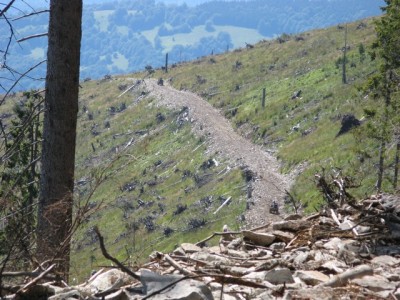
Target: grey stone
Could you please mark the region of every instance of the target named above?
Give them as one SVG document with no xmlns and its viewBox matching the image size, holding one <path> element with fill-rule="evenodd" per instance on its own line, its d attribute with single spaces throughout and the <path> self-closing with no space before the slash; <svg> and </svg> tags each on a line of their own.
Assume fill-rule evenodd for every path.
<svg viewBox="0 0 400 300">
<path fill-rule="evenodd" d="M 292 274 L 290 270 L 286 268 L 281 268 L 283 269 L 275 269 L 267 272 L 265 279 L 266 280 L 271 283 L 274 284 L 294 283 L 294 280 Z"/>
<path fill-rule="evenodd" d="M 293 240 L 295 236 L 294 234 L 290 232 L 286 232 L 278 230 L 276 230 L 271 233 L 277 238 L 277 239 L 283 242 L 288 243 L 292 240 Z"/>
<path fill-rule="evenodd" d="M 190 255 L 190 253 L 199 252 L 201 251 L 201 248 L 193 244 L 189 243 L 183 243 L 179 246 L 184 250 L 185 253 L 189 253 Z"/>
<path fill-rule="evenodd" d="M 296 271 L 295 276 L 299 278 L 303 281 L 308 285 L 310 285 L 314 286 L 320 283 L 325 282 L 329 280 L 329 277 L 326 275 L 320 272 L 316 271 Z"/>
<path fill-rule="evenodd" d="M 303 220 L 291 221 L 290 219 L 289 221 L 285 221 L 275 222 L 272 224 L 272 229 L 275 230 L 287 230 L 296 232 L 300 230 L 305 229 L 308 227 L 309 227 L 309 223 Z"/>
<path fill-rule="evenodd" d="M 371 264 L 381 266 L 387 266 L 392 267 L 399 264 L 400 262 L 400 260 L 392 256 L 384 255 L 375 257 L 371 260 Z"/>
<path fill-rule="evenodd" d="M 89 290 L 93 292 L 97 292 L 107 290 L 113 288 L 119 288 L 132 282 L 132 277 L 121 271 L 117 269 L 112 269 L 100 274 L 90 282 L 82 289 Z"/>
<path fill-rule="evenodd" d="M 328 270 L 333 271 L 336 273 L 341 273 L 345 271 L 343 270 L 347 268 L 347 265 L 344 263 L 340 261 L 336 260 L 331 260 L 326 262 L 321 266 L 324 268 Z"/>
<path fill-rule="evenodd" d="M 296 253 L 296 255 L 293 261 L 294 264 L 296 265 L 300 265 L 307 261 L 308 260 L 310 255 L 309 252 L 298 252 L 300 253 Z"/>
<path fill-rule="evenodd" d="M 328 253 L 317 250 L 315 252 L 314 250 L 310 252 L 310 255 L 312 255 L 315 261 L 318 262 L 325 262 L 330 260 L 334 260 L 336 258 Z"/>
<path fill-rule="evenodd" d="M 243 230 L 242 232 L 244 237 L 251 241 L 257 245 L 262 246 L 267 246 L 271 245 L 274 241 L 275 240 L 275 236 L 273 234 L 265 233 L 256 233 L 251 231 Z"/>
<path fill-rule="evenodd" d="M 172 300 L 213 300 L 214 298 L 209 288 L 204 284 L 198 281 L 192 280 L 182 280 L 173 285 L 169 288 L 164 291 L 159 293 L 155 295 L 150 299 L 155 300 L 163 300 L 167 299 Z M 156 273 L 146 270 L 141 270 L 141 281 L 143 285 L 143 290 L 146 295 L 148 295 L 165 287 L 173 283 L 182 278 L 182 276 L 168 275 L 160 275 Z"/>
<path fill-rule="evenodd" d="M 396 288 L 396 284 L 393 283 L 381 276 L 375 275 L 373 276 L 364 276 L 364 277 L 351 280 L 351 282 L 358 285 L 362 287 L 364 287 L 375 292 L 378 292 L 388 290 L 393 290 Z"/>
<path fill-rule="evenodd" d="M 237 238 L 233 240 L 227 245 L 228 250 L 229 249 L 235 249 L 239 248 L 242 244 L 243 242 L 241 238 Z"/>
<path fill-rule="evenodd" d="M 184 256 L 186 254 L 182 247 L 177 247 L 179 248 L 176 248 L 173 252 L 174 255 Z"/>
<path fill-rule="evenodd" d="M 335 250 L 335 251 L 339 250 L 339 248 L 343 246 L 343 243 L 341 239 L 336 237 L 331 239 L 328 242 L 323 245 L 324 248 L 328 250 Z"/>
<path fill-rule="evenodd" d="M 210 263 L 214 263 L 230 265 L 231 263 L 231 261 L 227 258 L 217 255 L 215 255 L 203 252 L 197 252 L 190 255 L 190 257 L 191 259 L 198 260 Z"/>
<path fill-rule="evenodd" d="M 270 245 L 270 249 L 278 251 L 280 250 L 284 250 L 284 249 L 286 245 L 286 243 L 280 242 L 278 243 L 272 243 L 274 244 Z"/>
</svg>

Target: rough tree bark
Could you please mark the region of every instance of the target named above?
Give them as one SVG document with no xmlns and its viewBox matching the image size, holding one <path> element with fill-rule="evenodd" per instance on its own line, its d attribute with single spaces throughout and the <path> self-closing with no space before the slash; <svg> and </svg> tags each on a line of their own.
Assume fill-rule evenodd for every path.
<svg viewBox="0 0 400 300">
<path fill-rule="evenodd" d="M 57 269 L 67 280 L 69 269 L 70 247 L 70 231 L 72 220 L 76 129 L 78 106 L 79 72 L 80 60 L 81 25 L 82 11 L 82 0 L 51 0 L 48 41 L 46 87 L 42 155 L 41 180 L 38 215 L 37 240 L 37 258 L 43 261 L 50 259 L 58 263 Z"/>
</svg>

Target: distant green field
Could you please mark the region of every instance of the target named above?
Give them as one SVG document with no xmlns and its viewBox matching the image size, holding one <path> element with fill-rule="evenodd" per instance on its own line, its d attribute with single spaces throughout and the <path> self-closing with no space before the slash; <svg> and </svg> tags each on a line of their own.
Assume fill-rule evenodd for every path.
<svg viewBox="0 0 400 300">
<path fill-rule="evenodd" d="M 108 32 L 107 31 L 109 25 L 109 22 L 108 17 L 115 11 L 113 10 L 101 10 L 99 11 L 94 11 L 94 16 L 98 24 L 100 31 L 104 32 Z"/>
<path fill-rule="evenodd" d="M 201 38 L 208 37 L 216 37 L 221 32 L 225 32 L 229 33 L 232 39 L 233 47 L 237 48 L 245 46 L 245 43 L 254 43 L 267 38 L 256 31 L 258 30 L 232 26 L 214 26 L 216 30 L 213 32 L 209 32 L 205 30 L 205 26 L 197 26 L 193 29 L 191 33 L 179 34 L 171 36 L 160 37 L 164 50 L 164 54 L 170 51 L 174 46 L 179 45 L 187 46 L 194 45 L 199 42 Z M 154 46 L 154 40 L 157 35 L 159 27 L 147 31 L 143 31 L 142 33 Z"/>
</svg>

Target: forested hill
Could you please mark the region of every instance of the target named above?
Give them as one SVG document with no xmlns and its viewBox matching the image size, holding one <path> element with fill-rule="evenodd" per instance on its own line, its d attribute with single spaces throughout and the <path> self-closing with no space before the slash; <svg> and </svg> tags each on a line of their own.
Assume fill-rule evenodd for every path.
<svg viewBox="0 0 400 300">
<path fill-rule="evenodd" d="M 83 31 L 81 65 L 81 78 L 100 78 L 107 74 L 124 73 L 142 69 L 148 65 L 159 68 L 164 62 L 165 54 L 169 53 L 170 63 L 188 60 L 213 53 L 220 53 L 268 38 L 288 34 L 297 33 L 316 28 L 320 28 L 381 14 L 380 7 L 384 1 L 368 0 L 291 0 L 219 1 L 198 1 L 193 3 L 205 2 L 198 5 L 176 4 L 172 1 L 165 2 L 144 0 L 131 1 L 105 2 L 84 1 Z M 42 37 L 12 44 L 7 57 L 7 64 L 22 73 L 38 62 L 46 58 L 46 38 Z M 17 39 L 47 31 L 48 14 L 40 14 L 12 22 Z M 10 34 L 8 26 L 0 24 L 0 45 L 3 49 Z M 44 77 L 45 65 L 29 73 L 34 77 Z M 18 87 L 21 89 L 26 89 L 39 85 L 38 81 L 30 81 Z M 34 3 L 40 5 L 39 0 Z"/>
</svg>

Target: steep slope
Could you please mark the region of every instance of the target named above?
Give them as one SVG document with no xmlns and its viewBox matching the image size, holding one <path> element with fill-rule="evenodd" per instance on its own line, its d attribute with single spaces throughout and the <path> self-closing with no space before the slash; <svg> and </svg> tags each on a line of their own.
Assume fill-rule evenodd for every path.
<svg viewBox="0 0 400 300">
<path fill-rule="evenodd" d="M 357 130 L 338 136 L 343 115 L 351 114 L 359 119 L 363 117 L 364 108 L 373 108 L 375 104 L 361 89 L 367 76 L 375 71 L 377 62 L 369 59 L 368 50 L 374 38 L 375 33 L 372 18 L 348 24 L 347 83 L 342 84 L 342 62 L 345 31 L 343 26 L 339 26 L 317 30 L 296 35 L 284 35 L 275 40 L 263 41 L 257 44 L 222 55 L 203 57 L 193 62 L 172 66 L 167 74 L 161 70 L 155 73 L 154 77 L 161 77 L 179 90 L 189 90 L 201 96 L 225 115 L 241 135 L 275 153 L 279 159 L 285 172 L 298 172 L 299 176 L 293 186 L 291 192 L 295 199 L 301 201 L 307 211 L 313 211 L 323 200 L 313 178 L 316 173 L 325 173 L 328 177 L 330 172 L 338 172 L 355 178 L 356 188 L 350 190 L 354 195 L 360 197 L 373 192 L 374 180 L 374 158 L 378 150 L 378 146 L 368 141 L 360 141 L 362 126 Z M 266 89 L 265 107 L 262 106 L 263 89 Z"/>
<path fill-rule="evenodd" d="M 84 82 L 81 89 L 77 163 L 78 192 L 82 203 L 89 198 L 90 206 L 99 209 L 85 223 L 74 239 L 73 269 L 77 278 L 84 278 L 90 269 L 105 263 L 98 248 L 92 226 L 99 225 L 111 253 L 130 264 L 142 261 L 154 249 L 169 251 L 181 242 L 196 242 L 227 224 L 233 229 L 259 224 L 277 217 L 268 213 L 269 203 L 276 198 L 281 202 L 281 211 L 291 211 L 290 205 L 283 204 L 283 197 L 291 182 L 291 177 L 280 175 L 278 171 L 298 175 L 290 191 L 296 199 L 303 202 L 305 210 L 311 211 L 322 199 L 312 179 L 315 173 L 333 168 L 365 178 L 359 188 L 351 192 L 361 195 L 369 191 L 373 181 L 373 157 L 360 160 L 357 148 L 364 147 L 351 132 L 336 138 L 342 116 L 349 112 L 361 119 L 364 107 L 374 103 L 356 89 L 375 68 L 375 62 L 371 62 L 365 52 L 374 37 L 372 20 L 364 20 L 348 25 L 348 84 L 342 85 L 340 62 L 345 31 L 341 26 L 318 30 L 294 36 L 286 35 L 272 41 L 264 41 L 251 47 L 223 54 L 200 58 L 196 61 L 170 66 L 168 74 L 163 70 L 148 70 L 141 73 Z M 266 105 L 261 107 L 262 89 L 266 88 Z M 154 79 L 164 78 L 165 86 L 158 86 Z M 231 196 L 230 204 L 215 212 Z M 136 78 L 154 78 L 139 83 Z"/>
<path fill-rule="evenodd" d="M 205 134 L 207 136 L 208 152 L 212 153 L 216 153 L 224 159 L 228 159 L 232 163 L 236 163 L 243 168 L 247 167 L 250 172 L 254 174 L 255 180 L 248 186 L 250 199 L 249 200 L 253 205 L 249 204 L 250 209 L 246 213 L 246 225 L 255 226 L 265 224 L 265 222 L 280 219 L 278 216 L 269 213 L 269 208 L 273 200 L 278 200 L 282 207 L 285 190 L 289 190 L 289 179 L 279 173 L 279 165 L 275 158 L 259 146 L 244 138 L 234 131 L 231 125 L 220 112 L 213 107 L 206 101 L 200 97 L 190 92 L 178 91 L 169 86 L 159 86 L 155 80 L 147 80 L 146 84 L 152 95 L 156 96 L 162 104 L 175 109 L 185 106 L 189 108 L 189 117 L 195 119 L 193 124 L 198 135 Z"/>
</svg>

